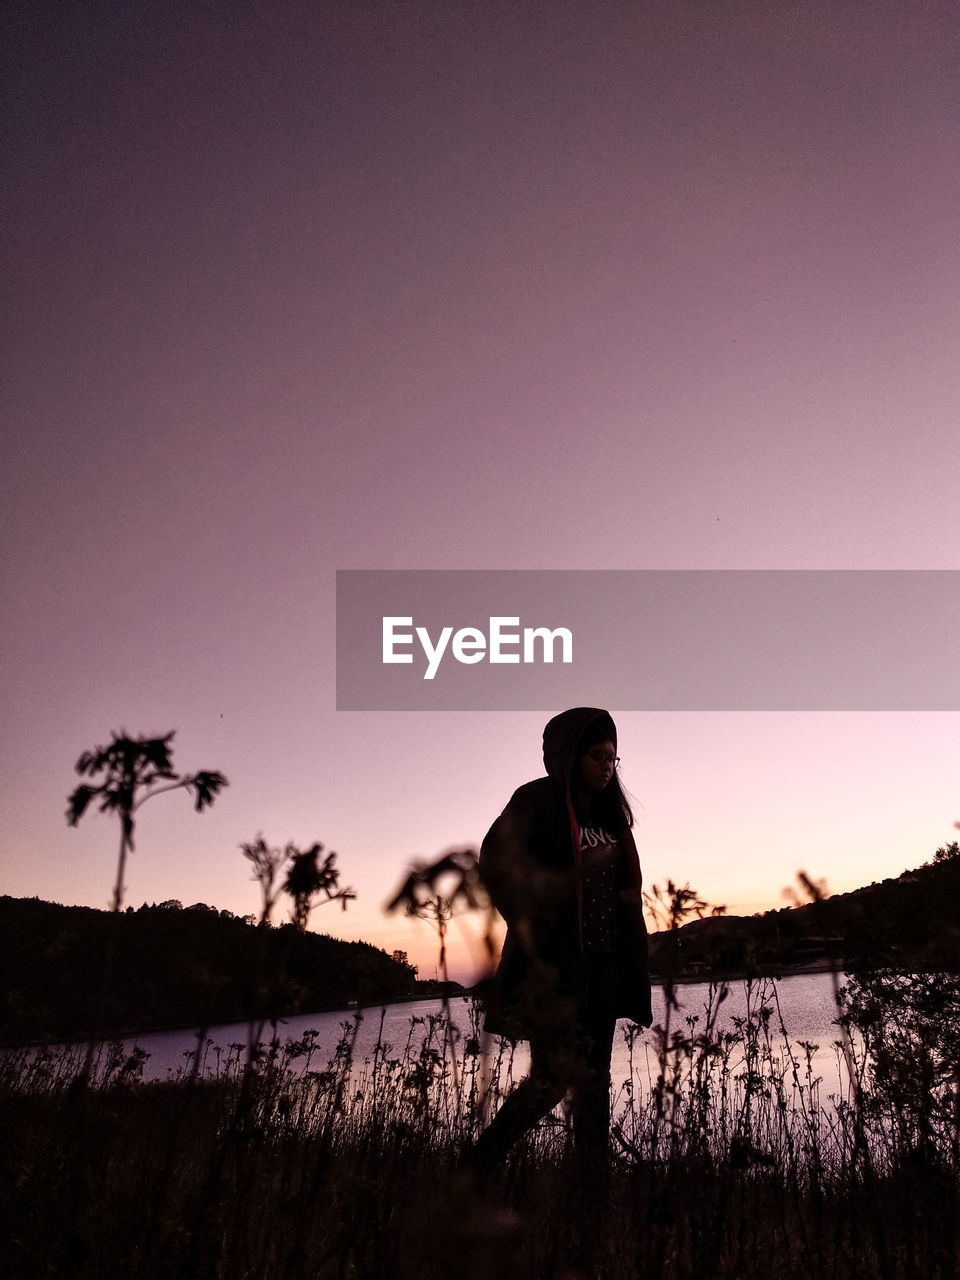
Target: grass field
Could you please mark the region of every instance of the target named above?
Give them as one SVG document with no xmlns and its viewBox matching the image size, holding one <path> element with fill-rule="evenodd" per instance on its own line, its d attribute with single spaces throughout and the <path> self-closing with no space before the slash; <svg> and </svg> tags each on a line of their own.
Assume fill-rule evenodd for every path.
<svg viewBox="0 0 960 1280">
<path fill-rule="evenodd" d="M 775 1002 L 757 997 L 731 1031 L 717 1029 L 722 985 L 700 1021 L 629 1036 L 653 1056 L 655 1072 L 632 1070 L 629 1080 L 616 1082 L 609 1177 L 587 1176 L 577 1160 L 565 1115 L 559 1110 L 527 1138 L 486 1188 L 456 1170 L 458 1157 L 509 1086 L 509 1046 L 456 1032 L 442 1015 L 412 1025 L 405 1045 L 395 1051 L 382 1043 L 364 1062 L 354 1061 L 355 1022 L 345 1021 L 338 1045 L 268 1042 L 252 1053 L 239 1044 L 207 1081 L 185 1069 L 176 1081 L 143 1083 L 140 1056 L 104 1045 L 83 1083 L 83 1051 L 6 1051 L 1 1071 L 3 1273 L 12 1280 L 59 1276 L 292 1280 L 326 1278 L 573 1277 L 708 1277 L 951 1278 L 959 1274 L 960 1101 L 957 1087 L 958 987 L 949 975 L 874 975 L 845 992 L 837 1045 L 851 1081 L 846 1097 L 822 1102 L 808 1054 L 789 1052 Z"/>
</svg>

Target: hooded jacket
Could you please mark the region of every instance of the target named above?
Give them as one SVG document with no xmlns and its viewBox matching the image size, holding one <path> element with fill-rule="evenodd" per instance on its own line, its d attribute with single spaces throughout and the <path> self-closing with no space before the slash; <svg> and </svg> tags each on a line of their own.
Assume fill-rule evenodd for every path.
<svg viewBox="0 0 960 1280">
<path fill-rule="evenodd" d="M 500 964 L 487 997 L 486 1031 L 519 1040 L 550 1033 L 567 1018 L 575 1022 L 585 994 L 586 973 L 582 925 L 582 876 L 578 825 L 570 792 L 580 741 L 589 727 L 594 742 L 599 731 L 616 746 L 616 727 L 608 712 L 597 708 L 573 708 L 551 719 L 543 733 L 543 754 L 546 776 L 519 787 L 481 842 L 480 873 L 493 902 L 508 926 Z M 615 991 L 609 994 L 615 1017 L 627 1017 L 648 1026 L 652 1021 L 646 933 L 642 910 L 642 877 L 635 843 L 625 815 L 615 834 L 623 852 L 618 887 L 618 942 L 615 957 Z"/>
</svg>

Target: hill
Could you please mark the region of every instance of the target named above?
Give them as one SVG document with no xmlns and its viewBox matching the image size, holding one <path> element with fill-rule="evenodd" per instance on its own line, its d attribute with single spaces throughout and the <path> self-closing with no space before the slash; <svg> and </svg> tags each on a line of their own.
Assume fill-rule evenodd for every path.
<svg viewBox="0 0 960 1280">
<path fill-rule="evenodd" d="M 186 909 L 172 903 L 118 913 L 5 896 L 0 897 L 0 1041 L 10 1043 L 76 1038 L 188 1025 L 209 1025 L 271 1014 L 286 1015 L 398 999 L 414 992 L 415 970 L 371 945 L 296 930 L 293 925 L 264 929 L 202 904 Z"/>
<path fill-rule="evenodd" d="M 673 963 L 678 976 L 692 978 L 714 974 L 773 974 L 785 970 L 800 970 L 831 965 L 853 967 L 863 964 L 889 966 L 903 971 L 937 969 L 960 973 L 960 847 L 955 843 L 937 851 L 933 862 L 851 892 L 750 917 L 724 916 L 694 921 L 680 928 L 673 937 L 665 933 L 651 935 L 651 970 L 656 976 Z"/>
</svg>

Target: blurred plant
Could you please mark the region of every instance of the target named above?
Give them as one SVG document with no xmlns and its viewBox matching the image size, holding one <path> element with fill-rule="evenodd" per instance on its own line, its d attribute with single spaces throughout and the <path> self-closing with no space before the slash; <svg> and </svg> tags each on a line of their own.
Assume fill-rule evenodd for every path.
<svg viewBox="0 0 960 1280">
<path fill-rule="evenodd" d="M 336 867 L 337 853 L 331 852 L 320 862 L 323 845 L 318 842 L 303 852 L 290 841 L 284 847 L 268 846 L 262 833 L 258 833 L 254 841 L 240 845 L 242 853 L 253 865 L 253 877 L 260 885 L 262 906 L 259 923 L 266 926 L 280 891 L 277 885 L 278 878 L 285 872 L 281 888 L 294 898 L 293 921 L 301 931 L 306 929 L 310 911 L 318 904 L 313 901 L 315 894 L 324 894 L 324 902 L 340 901 L 343 911 L 357 895 L 351 887 L 339 889 L 339 871 Z"/>
<path fill-rule="evenodd" d="M 654 884 L 650 890 L 643 893 L 644 906 L 655 926 L 657 932 L 667 932 L 669 945 L 664 949 L 662 979 L 668 1011 L 678 1007 L 675 991 L 675 982 L 679 968 L 679 940 L 677 935 L 682 925 L 693 919 L 703 919 L 707 916 L 716 917 L 726 914 L 726 906 L 712 906 L 700 898 L 690 885 L 677 886 L 673 881 L 668 879 L 665 890 Z"/>
<path fill-rule="evenodd" d="M 279 847 L 271 847 L 266 844 L 262 831 L 258 833 L 254 841 L 240 845 L 243 856 L 253 863 L 253 879 L 258 882 L 261 892 L 261 911 L 259 922 L 261 926 L 267 925 L 277 896 L 274 887 L 278 874 L 288 855 L 287 850 Z"/>
<path fill-rule="evenodd" d="M 798 907 L 813 903 L 825 902 L 831 895 L 825 877 L 815 881 L 805 870 L 801 870 L 797 872 L 798 889 L 789 886 L 782 891 L 782 896 L 787 899 L 792 907 Z"/>
<path fill-rule="evenodd" d="M 285 855 L 290 860 L 283 887 L 294 899 L 294 923 L 299 930 L 306 931 L 310 912 L 315 906 L 334 901 L 340 901 L 342 910 L 346 911 L 348 902 L 357 898 L 353 888 L 339 888 L 339 872 L 335 865 L 337 856 L 336 852 L 330 852 L 320 861 L 323 845 L 318 842 L 305 851 L 301 851 L 291 843 L 286 846 Z M 318 903 L 314 900 L 316 895 L 323 895 L 323 901 Z"/>
<path fill-rule="evenodd" d="M 666 932 L 667 944 L 661 951 L 660 972 L 665 1004 L 664 1023 L 655 1025 L 652 1030 L 657 1066 L 657 1075 L 651 1093 L 653 1106 L 650 1140 L 655 1150 L 659 1142 L 664 1121 L 669 1121 L 672 1128 L 677 1130 L 676 1112 L 682 1068 L 690 1055 L 691 1038 L 672 1030 L 672 1017 L 681 1008 L 675 989 L 680 970 L 680 950 L 679 931 L 684 923 L 710 915 L 716 917 L 725 913 L 725 906 L 712 907 L 687 884 L 680 886 L 668 879 L 664 890 L 654 883 L 650 891 L 643 892 L 644 905 L 658 932 Z M 717 1009 L 727 995 L 724 985 L 717 993 Z M 622 1133 L 617 1137 L 623 1143 Z M 672 1105 L 673 1115 L 668 1114 Z"/>
<path fill-rule="evenodd" d="M 110 744 L 84 753 L 77 762 L 76 771 L 82 776 L 106 775 L 98 785 L 79 784 L 68 798 L 67 820 L 69 825 L 76 826 L 90 804 L 99 798 L 99 812 L 110 811 L 118 814 L 121 824 L 121 839 L 112 908 L 115 913 L 120 910 L 124 889 L 123 880 L 127 854 L 134 849 L 134 813 L 149 799 L 164 792 L 184 788 L 193 794 L 197 813 L 212 804 L 216 796 L 229 782 L 220 772 L 207 770 L 180 775 L 173 771 L 171 746 L 175 730 L 162 737 L 133 739 L 124 732 L 113 734 Z"/>
<path fill-rule="evenodd" d="M 674 931 L 692 918 L 703 919 L 708 913 L 712 918 L 724 914 L 726 906 L 712 906 L 700 898 L 690 885 L 676 886 L 672 880 L 668 880 L 664 891 L 656 885 L 643 895 L 645 908 L 658 929 Z"/>
<path fill-rule="evenodd" d="M 490 911 L 489 898 L 480 881 L 477 851 L 469 849 L 449 852 L 432 864 L 416 862 L 396 894 L 386 905 L 385 910 L 391 913 L 402 907 L 406 915 L 426 920 L 436 929 L 440 943 L 439 966 L 444 981 L 448 980 L 446 961 L 446 940 L 449 923 L 459 906 L 469 911 L 482 910 Z"/>
<path fill-rule="evenodd" d="M 398 891 L 385 907 L 385 911 L 393 912 L 402 907 L 406 915 L 426 920 L 437 930 L 439 944 L 439 970 L 444 985 L 441 990 L 444 1032 L 441 1057 L 422 1054 L 417 1080 L 419 1089 L 436 1070 L 444 1078 L 448 1047 L 456 1113 L 460 1116 L 463 1100 L 460 1086 L 461 1070 L 457 1060 L 455 1045 L 460 1036 L 453 1025 L 450 1014 L 446 941 L 449 924 L 460 907 L 469 912 L 482 910 L 486 912 L 485 944 L 488 954 L 492 954 L 492 904 L 480 879 L 478 854 L 473 848 L 449 851 L 431 864 L 415 862 Z"/>
</svg>

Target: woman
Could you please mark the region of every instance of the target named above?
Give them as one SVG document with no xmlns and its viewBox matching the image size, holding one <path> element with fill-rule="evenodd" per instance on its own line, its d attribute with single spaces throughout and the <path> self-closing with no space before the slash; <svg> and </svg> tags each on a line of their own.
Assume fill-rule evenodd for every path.
<svg viewBox="0 0 960 1280">
<path fill-rule="evenodd" d="M 543 733 L 543 755 L 547 776 L 519 787 L 484 839 L 480 855 L 480 874 L 508 927 L 500 963 L 487 1004 L 486 1030 L 531 1043 L 531 1075 L 510 1095 L 469 1156 L 469 1163 L 481 1175 L 489 1172 L 518 1138 L 558 1104 L 572 1087 L 575 1141 L 582 1154 L 597 1161 L 606 1161 L 609 1127 L 610 1056 L 617 1018 L 626 1017 L 649 1027 L 652 1020 L 639 860 L 631 831 L 633 817 L 617 776 L 617 733 L 611 715 L 597 708 L 573 708 L 551 719 Z"/>
</svg>

